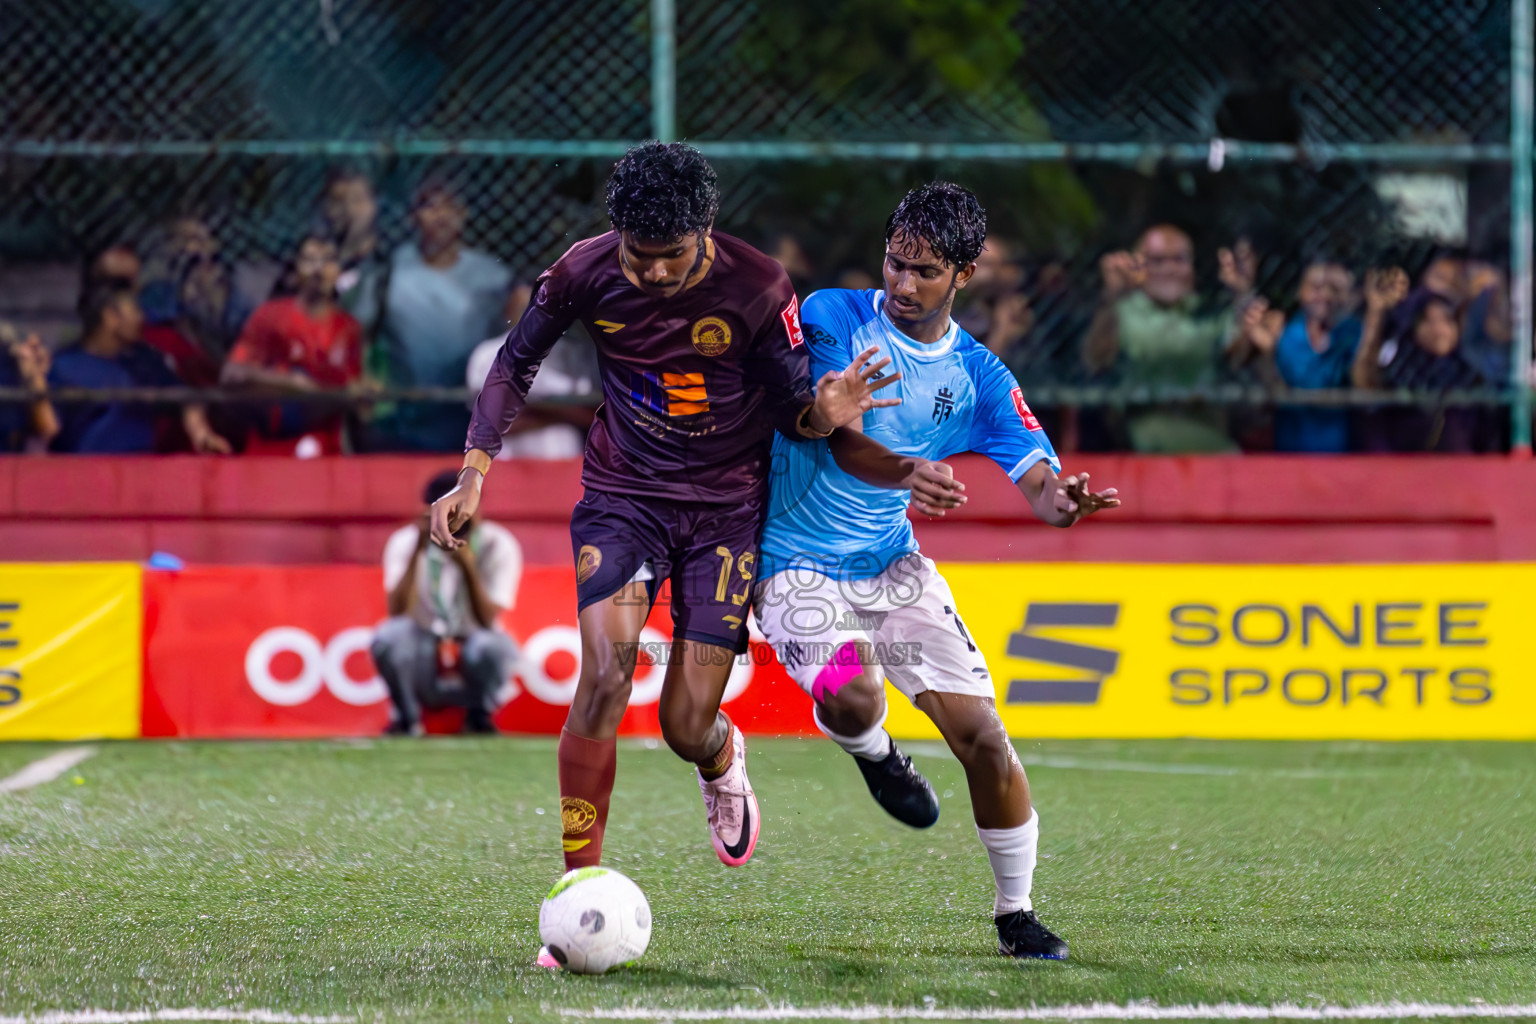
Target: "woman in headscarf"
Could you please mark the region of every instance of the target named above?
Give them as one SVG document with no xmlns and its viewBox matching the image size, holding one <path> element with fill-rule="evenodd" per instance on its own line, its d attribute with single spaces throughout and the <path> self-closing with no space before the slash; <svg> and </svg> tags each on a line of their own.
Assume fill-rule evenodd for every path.
<svg viewBox="0 0 1536 1024">
<path fill-rule="evenodd" d="M 1490 382 L 1460 353 L 1462 326 L 1455 299 L 1427 288 L 1417 289 L 1388 314 L 1385 300 L 1407 289 L 1401 271 L 1373 272 L 1367 286 L 1368 314 L 1352 375 L 1356 388 L 1406 390 L 1440 396 L 1452 390 L 1472 390 L 1486 388 Z M 1467 452 L 1488 450 L 1493 441 L 1493 424 L 1485 407 L 1437 404 L 1388 407 L 1361 417 L 1361 449 L 1380 452 Z"/>
</svg>

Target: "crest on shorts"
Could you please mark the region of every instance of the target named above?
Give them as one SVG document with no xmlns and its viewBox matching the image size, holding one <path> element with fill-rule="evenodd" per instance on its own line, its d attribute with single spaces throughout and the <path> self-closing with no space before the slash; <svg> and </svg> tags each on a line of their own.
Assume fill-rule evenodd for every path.
<svg viewBox="0 0 1536 1024">
<path fill-rule="evenodd" d="M 706 317 L 694 323 L 692 330 L 692 343 L 701 354 L 712 357 L 720 355 L 728 348 L 731 342 L 731 333 L 729 325 L 723 320 L 717 317 Z"/>
<path fill-rule="evenodd" d="M 602 563 L 602 553 L 598 547 L 591 545 L 583 545 L 578 554 L 576 566 L 576 575 L 578 583 L 584 583 L 594 575 Z"/>
<path fill-rule="evenodd" d="M 565 835 L 574 835 L 586 831 L 596 822 L 596 810 L 593 804 L 583 799 L 572 797 L 561 797 L 561 813 L 562 829 Z"/>
</svg>

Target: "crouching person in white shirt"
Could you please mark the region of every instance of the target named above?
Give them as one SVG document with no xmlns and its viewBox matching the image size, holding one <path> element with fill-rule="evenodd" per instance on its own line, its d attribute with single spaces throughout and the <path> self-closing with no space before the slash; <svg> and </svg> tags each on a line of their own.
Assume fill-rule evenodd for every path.
<svg viewBox="0 0 1536 1024">
<path fill-rule="evenodd" d="M 430 543 L 428 513 L 397 531 L 387 541 L 382 562 L 389 618 L 377 628 L 370 652 L 391 696 L 392 714 L 386 735 L 421 735 L 421 708 L 464 707 L 464 733 L 496 733 L 492 718 L 498 694 L 513 670 L 520 653 L 513 639 L 498 627 L 498 616 L 514 605 L 522 566 L 521 547 L 509 531 L 476 515 L 467 525 L 466 544 L 450 553 Z M 431 479 L 422 497 L 426 508 L 457 484 L 457 472 L 449 470 Z"/>
</svg>

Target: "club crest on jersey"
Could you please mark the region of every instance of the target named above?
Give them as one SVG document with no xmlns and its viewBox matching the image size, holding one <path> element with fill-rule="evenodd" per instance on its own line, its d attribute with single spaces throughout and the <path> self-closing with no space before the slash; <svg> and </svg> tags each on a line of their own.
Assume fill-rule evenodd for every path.
<svg viewBox="0 0 1536 1024">
<path fill-rule="evenodd" d="M 798 299 L 792 295 L 788 304 L 780 313 L 792 348 L 799 348 L 803 346 L 805 341 L 799 314 Z"/>
<path fill-rule="evenodd" d="M 935 423 L 941 425 L 952 415 L 954 406 L 954 394 L 948 386 L 944 386 L 936 393 L 933 411 L 933 419 Z"/>
<path fill-rule="evenodd" d="M 1041 424 L 1029 408 L 1023 397 L 1021 387 L 1014 386 L 1010 393 L 1016 411 L 1026 429 L 1037 432 L 1042 430 Z"/>
<path fill-rule="evenodd" d="M 694 323 L 692 331 L 692 343 L 701 354 L 712 357 L 720 355 L 728 348 L 731 342 L 731 333 L 728 323 L 717 317 L 706 317 Z"/>
<path fill-rule="evenodd" d="M 576 574 L 578 583 L 584 583 L 594 575 L 602 563 L 602 554 L 599 548 L 592 545 L 582 545 L 577 559 Z"/>
</svg>

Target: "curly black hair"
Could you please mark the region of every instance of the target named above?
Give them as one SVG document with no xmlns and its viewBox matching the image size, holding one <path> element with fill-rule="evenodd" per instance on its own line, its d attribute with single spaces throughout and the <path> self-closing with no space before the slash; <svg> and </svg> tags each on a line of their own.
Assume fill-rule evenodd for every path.
<svg viewBox="0 0 1536 1024">
<path fill-rule="evenodd" d="M 982 251 L 986 235 L 986 212 L 972 192 L 952 182 L 936 181 L 912 189 L 902 199 L 887 221 L 885 239 L 887 246 L 898 232 L 910 242 L 920 239 L 926 241 L 947 264 L 958 269 L 975 261 Z"/>
<path fill-rule="evenodd" d="M 675 241 L 689 234 L 701 232 L 711 226 L 720 206 L 716 172 L 697 149 L 682 143 L 649 142 L 632 147 L 616 165 L 606 184 L 607 211 L 615 229 L 648 240 Z"/>
</svg>

